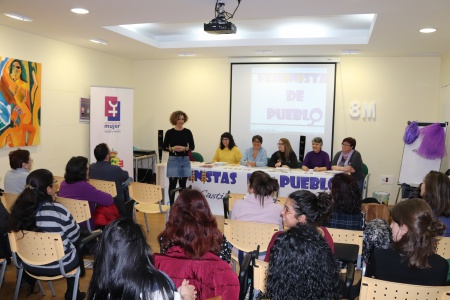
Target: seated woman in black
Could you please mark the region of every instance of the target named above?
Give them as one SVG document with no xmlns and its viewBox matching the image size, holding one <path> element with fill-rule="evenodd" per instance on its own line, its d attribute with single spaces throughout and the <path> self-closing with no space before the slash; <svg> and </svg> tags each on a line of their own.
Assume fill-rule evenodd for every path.
<svg viewBox="0 0 450 300">
<path fill-rule="evenodd" d="M 436 250 L 438 241 L 438 235 L 442 233 L 445 229 L 445 225 L 435 218 L 430 206 L 423 199 L 408 199 L 395 205 L 391 212 L 392 220 L 391 225 L 393 241 L 390 248 L 386 249 L 375 249 L 369 261 L 366 271 L 365 276 L 372 277 L 383 280 L 408 284 L 434 286 L 441 286 L 445 285 L 449 266 L 446 260 L 440 256 L 436 254 Z M 356 286 L 352 289 L 351 298 L 356 297 L 359 293 L 359 286 Z"/>
<path fill-rule="evenodd" d="M 278 149 L 279 150 L 274 153 L 273 154 L 269 160 L 268 165 L 270 167 L 282 167 L 297 168 L 297 166 L 298 160 L 296 155 L 292 148 L 292 147 L 288 139 L 284 138 L 281 138 L 278 143 Z"/>
</svg>

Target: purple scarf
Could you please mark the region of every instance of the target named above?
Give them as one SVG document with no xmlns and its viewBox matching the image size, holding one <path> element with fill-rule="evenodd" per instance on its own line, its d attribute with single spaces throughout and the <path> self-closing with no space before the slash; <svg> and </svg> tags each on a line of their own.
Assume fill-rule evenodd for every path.
<svg viewBox="0 0 450 300">
<path fill-rule="evenodd" d="M 344 163 L 344 166 L 348 166 L 350 159 L 352 155 L 355 150 L 353 149 L 347 154 L 347 158 Z M 338 167 L 340 163 L 344 155 L 343 156 L 343 151 L 341 151 L 341 153 L 337 162 Z"/>
</svg>

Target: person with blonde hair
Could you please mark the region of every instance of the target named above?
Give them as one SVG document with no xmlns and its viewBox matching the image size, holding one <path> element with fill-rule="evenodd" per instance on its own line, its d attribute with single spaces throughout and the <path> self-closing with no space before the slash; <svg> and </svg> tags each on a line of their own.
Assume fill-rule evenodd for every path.
<svg viewBox="0 0 450 300">
<path fill-rule="evenodd" d="M 296 155 L 292 148 L 292 147 L 288 139 L 284 138 L 281 138 L 277 144 L 278 148 L 278 152 L 277 150 L 271 157 L 268 163 L 269 168 L 270 167 L 282 167 L 297 168 L 297 166 L 298 160 Z"/>
</svg>

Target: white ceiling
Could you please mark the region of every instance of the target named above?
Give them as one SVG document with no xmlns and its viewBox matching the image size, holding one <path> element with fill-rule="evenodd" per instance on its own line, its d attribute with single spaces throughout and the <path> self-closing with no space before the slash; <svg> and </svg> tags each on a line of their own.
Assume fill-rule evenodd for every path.
<svg viewBox="0 0 450 300">
<path fill-rule="evenodd" d="M 207 23 L 214 18 L 215 0 L 13 0 L 0 0 L 0 25 L 114 55 L 135 60 L 174 58 L 181 52 L 194 52 L 198 58 L 217 57 L 250 57 L 261 56 L 261 52 L 274 51 L 269 56 L 296 57 L 300 56 L 329 57 L 342 56 L 341 50 L 360 50 L 360 56 L 438 56 L 450 52 L 450 0 L 444 0 L 340 0 L 317 0 L 313 1 L 295 0 L 242 0 L 231 22 L 237 26 L 237 33 L 232 35 L 213 35 L 203 32 L 203 23 Z M 33 18 L 33 22 L 22 22 L 6 17 L 3 13 L 17 13 Z M 232 13 L 238 4 L 237 0 L 223 0 L 227 12 Z M 91 12 L 86 15 L 75 15 L 69 10 L 76 7 L 86 8 Z M 437 27 L 437 32 L 430 34 L 421 34 L 418 30 L 425 27 Z M 108 45 L 94 44 L 89 39 L 99 39 L 108 41 Z M 120 26 L 140 24 L 136 26 Z"/>
</svg>

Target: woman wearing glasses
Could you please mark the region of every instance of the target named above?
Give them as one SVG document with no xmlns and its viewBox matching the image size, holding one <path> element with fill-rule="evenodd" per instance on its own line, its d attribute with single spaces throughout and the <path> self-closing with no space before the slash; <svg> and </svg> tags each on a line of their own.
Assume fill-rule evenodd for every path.
<svg viewBox="0 0 450 300">
<path fill-rule="evenodd" d="M 351 137 L 346 137 L 342 142 L 342 151 L 340 151 L 334 156 L 331 169 L 337 171 L 342 171 L 348 173 L 356 180 L 361 194 L 362 194 L 363 184 L 365 175 L 362 170 L 363 163 L 361 154 L 355 150 L 356 144 L 356 140 Z"/>
<path fill-rule="evenodd" d="M 263 139 L 260 135 L 256 135 L 252 137 L 252 147 L 247 149 L 246 150 L 243 157 L 242 158 L 240 163 L 245 166 L 252 167 L 262 167 L 267 166 L 267 152 L 262 146 Z"/>
<path fill-rule="evenodd" d="M 270 167 L 282 167 L 297 168 L 298 159 L 290 144 L 289 140 L 285 138 L 281 138 L 278 143 L 278 151 L 275 152 L 271 157 L 268 163 L 269 168 Z"/>
<path fill-rule="evenodd" d="M 242 155 L 239 149 L 236 145 L 234 141 L 233 136 L 228 132 L 224 132 L 221 136 L 219 147 L 217 149 L 212 162 L 225 162 L 229 164 L 240 164 L 241 159 Z"/>
</svg>

